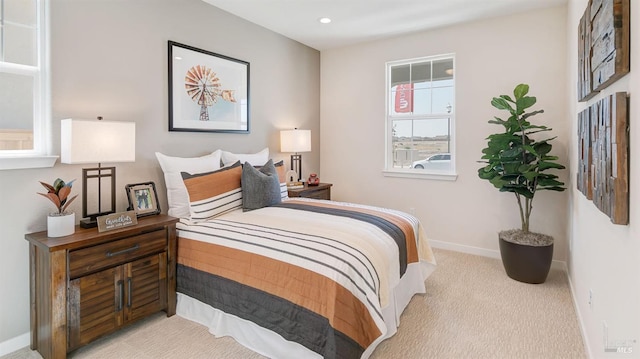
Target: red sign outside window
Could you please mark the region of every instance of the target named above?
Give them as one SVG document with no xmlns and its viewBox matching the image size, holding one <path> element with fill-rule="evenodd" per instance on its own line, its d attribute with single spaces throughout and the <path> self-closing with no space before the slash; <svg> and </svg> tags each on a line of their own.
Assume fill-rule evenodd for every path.
<svg viewBox="0 0 640 359">
<path fill-rule="evenodd" d="M 396 86 L 395 103 L 395 112 L 400 113 L 407 113 L 413 111 L 413 84 L 401 84 Z"/>
</svg>

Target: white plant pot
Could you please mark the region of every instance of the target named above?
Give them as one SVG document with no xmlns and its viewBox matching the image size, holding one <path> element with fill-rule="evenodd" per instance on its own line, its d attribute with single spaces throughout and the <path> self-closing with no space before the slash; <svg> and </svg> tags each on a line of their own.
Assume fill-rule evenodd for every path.
<svg viewBox="0 0 640 359">
<path fill-rule="evenodd" d="M 75 213 L 68 213 L 60 215 L 56 213 L 54 214 L 50 214 L 47 218 L 47 233 L 48 237 L 60 237 L 70 235 L 75 232 Z"/>
</svg>

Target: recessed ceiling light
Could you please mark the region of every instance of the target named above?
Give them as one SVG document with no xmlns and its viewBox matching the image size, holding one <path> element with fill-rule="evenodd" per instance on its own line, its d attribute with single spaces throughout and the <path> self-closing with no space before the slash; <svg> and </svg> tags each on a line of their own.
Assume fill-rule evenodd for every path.
<svg viewBox="0 0 640 359">
<path fill-rule="evenodd" d="M 318 21 L 323 24 L 327 24 L 331 22 L 331 19 L 327 17 L 321 17 L 323 18 L 319 18 Z"/>
</svg>

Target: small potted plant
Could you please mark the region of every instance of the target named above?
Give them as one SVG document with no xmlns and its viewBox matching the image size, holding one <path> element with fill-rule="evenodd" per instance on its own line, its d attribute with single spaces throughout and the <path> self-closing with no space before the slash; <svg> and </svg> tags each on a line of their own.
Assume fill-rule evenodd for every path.
<svg viewBox="0 0 640 359">
<path fill-rule="evenodd" d="M 514 90 L 514 99 L 505 94 L 492 99 L 491 103 L 496 109 L 509 111 L 509 116 L 506 120 L 496 117 L 488 123 L 500 125 L 504 128 L 503 132 L 493 134 L 487 137 L 488 142 L 487 147 L 482 150 L 482 162 L 487 164 L 478 170 L 479 177 L 488 181 L 501 192 L 509 192 L 514 194 L 518 204 L 521 221 L 521 229 L 506 230 L 499 233 L 500 250 L 503 263 L 508 276 L 516 280 L 528 283 L 541 283 L 545 281 L 549 271 L 553 255 L 553 237 L 543 234 L 530 232 L 530 217 L 533 207 L 533 200 L 536 193 L 541 190 L 564 191 L 564 183 L 559 181 L 557 175 L 548 172 L 548 170 L 565 169 L 563 165 L 557 163 L 558 157 L 550 154 L 552 147 L 550 143 L 556 137 L 538 139 L 542 133 L 553 130 L 543 125 L 535 125 L 530 122 L 531 117 L 545 111 L 539 110 L 528 112 L 525 111 L 536 103 L 536 97 L 528 96 L 529 86 L 525 84 L 518 84 Z"/>
<path fill-rule="evenodd" d="M 69 198 L 74 180 L 66 183 L 59 178 L 54 181 L 53 185 L 40 181 L 41 184 L 47 189 L 47 193 L 37 193 L 40 195 L 48 199 L 56 206 L 57 212 L 50 213 L 47 219 L 47 235 L 50 237 L 59 237 L 69 235 L 75 233 L 75 214 L 72 212 L 66 212 L 69 206 L 78 195 Z"/>
</svg>

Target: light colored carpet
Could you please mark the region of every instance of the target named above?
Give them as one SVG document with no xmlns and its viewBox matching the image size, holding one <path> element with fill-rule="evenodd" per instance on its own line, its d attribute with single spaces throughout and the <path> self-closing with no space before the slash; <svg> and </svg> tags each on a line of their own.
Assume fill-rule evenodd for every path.
<svg viewBox="0 0 640 359">
<path fill-rule="evenodd" d="M 395 336 L 383 342 L 372 355 L 372 359 L 467 358 L 545 358 L 587 358 L 572 301 L 567 278 L 562 271 L 552 270 L 545 284 L 534 285 L 517 282 L 507 277 L 499 260 L 443 250 L 434 250 L 439 267 L 427 281 L 427 294 L 414 297 L 402 316 L 400 328 Z M 159 314 L 82 348 L 71 354 L 72 358 L 138 358 L 143 359 L 200 358 L 251 359 L 263 357 L 241 346 L 229 337 L 215 338 L 202 326 L 177 316 L 170 317 Z M 1 359 L 22 359 L 41 358 L 38 353 L 25 348 L 6 356 Z"/>
</svg>

